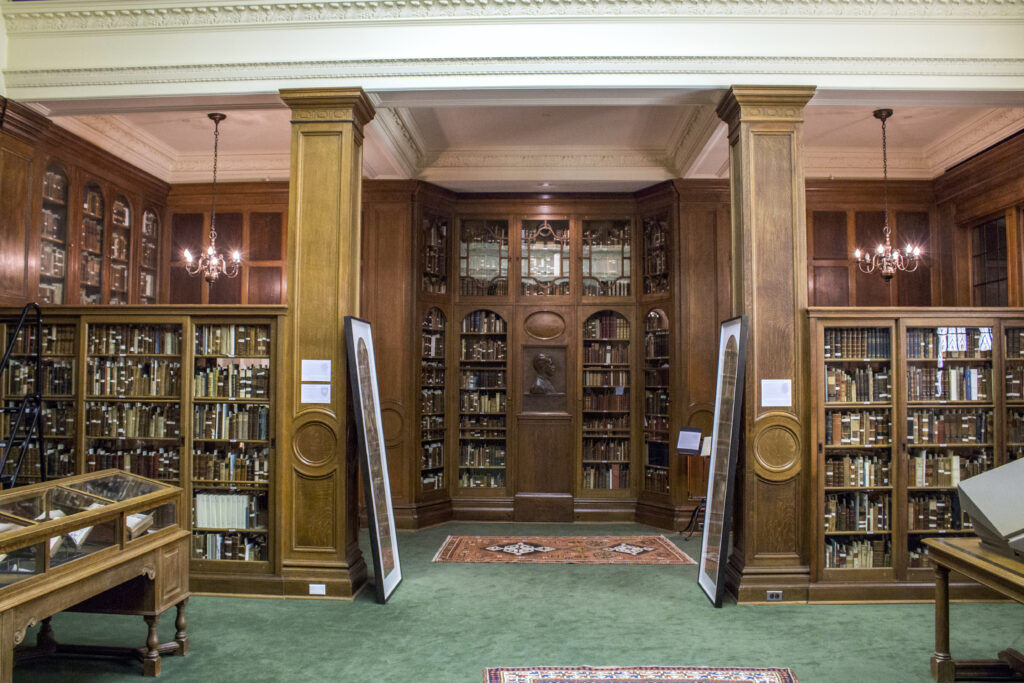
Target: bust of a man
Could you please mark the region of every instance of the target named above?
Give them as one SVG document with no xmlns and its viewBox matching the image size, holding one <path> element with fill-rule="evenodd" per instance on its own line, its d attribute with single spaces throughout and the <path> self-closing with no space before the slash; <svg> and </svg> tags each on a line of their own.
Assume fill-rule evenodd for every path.
<svg viewBox="0 0 1024 683">
<path fill-rule="evenodd" d="M 529 388 L 529 393 L 534 394 L 554 394 L 556 391 L 551 380 L 554 375 L 555 369 L 555 363 L 551 356 L 542 352 L 536 354 L 533 360 L 533 366 L 536 376 L 535 383 Z"/>
</svg>

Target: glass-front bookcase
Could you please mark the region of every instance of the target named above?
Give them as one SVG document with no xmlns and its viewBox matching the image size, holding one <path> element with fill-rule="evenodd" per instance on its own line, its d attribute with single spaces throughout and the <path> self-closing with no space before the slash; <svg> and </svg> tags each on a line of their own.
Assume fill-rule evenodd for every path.
<svg viewBox="0 0 1024 683">
<path fill-rule="evenodd" d="M 631 281 L 631 265 L 632 261 L 631 246 L 632 221 L 628 219 L 584 219 L 582 223 L 581 244 L 582 283 L 584 297 L 630 297 L 632 292 Z"/>
<path fill-rule="evenodd" d="M 117 196 L 112 204 L 109 255 L 110 272 L 109 281 L 109 294 L 108 303 L 113 304 L 125 304 L 129 302 L 129 283 L 131 244 L 131 230 L 132 212 L 128 200 L 123 196 Z"/>
<path fill-rule="evenodd" d="M 629 320 L 619 312 L 604 309 L 587 318 L 582 327 L 582 477 L 581 486 L 584 491 L 604 490 L 609 491 L 631 489 L 631 385 L 630 344 L 631 332 Z"/>
<path fill-rule="evenodd" d="M 670 452 L 669 448 L 670 420 L 670 363 L 669 318 L 663 309 L 651 309 L 645 319 L 644 346 L 644 431 L 645 455 L 643 488 L 646 492 L 669 494 Z"/>
<path fill-rule="evenodd" d="M 460 295 L 465 296 L 508 296 L 509 259 L 509 221 L 502 219 L 485 219 L 465 218 L 461 220 L 459 265 L 460 287 Z"/>
<path fill-rule="evenodd" d="M 40 303 L 64 304 L 68 259 L 68 176 L 59 166 L 54 165 L 47 168 L 43 181 L 41 226 L 40 235 L 40 276 L 38 292 Z"/>
<path fill-rule="evenodd" d="M 1005 446 L 1002 464 L 1024 457 L 1024 326 L 1010 325 L 1005 328 L 1004 335 L 1005 342 L 1004 359 L 1005 381 Z"/>
<path fill-rule="evenodd" d="M 422 253 L 422 269 L 421 292 L 429 294 L 447 294 L 448 268 L 448 217 L 427 213 L 422 217 L 421 229 Z"/>
<path fill-rule="evenodd" d="M 504 317 L 492 311 L 480 309 L 469 313 L 462 319 L 460 331 L 459 368 L 459 443 L 458 486 L 463 489 L 497 489 L 506 487 L 507 421 L 507 326 Z"/>
<path fill-rule="evenodd" d="M 152 209 L 147 208 L 143 213 L 140 240 L 139 279 L 138 301 L 142 304 L 157 304 L 157 295 L 159 272 L 160 221 L 157 213 Z"/>
<path fill-rule="evenodd" d="M 103 304 L 103 253 L 105 238 L 105 200 L 101 188 L 95 183 L 90 182 L 84 186 L 80 242 L 79 297 L 78 304 Z"/>
<path fill-rule="evenodd" d="M 562 219 L 530 219 L 522 221 L 520 252 L 520 294 L 527 296 L 569 295 L 571 291 L 570 281 L 571 265 L 570 251 L 571 247 L 569 221 Z"/>
<path fill-rule="evenodd" d="M 420 484 L 423 491 L 441 490 L 445 488 L 445 462 L 446 422 L 445 399 L 446 317 L 439 308 L 433 307 L 427 311 L 422 322 L 420 384 Z"/>
<path fill-rule="evenodd" d="M 646 216 L 642 220 L 643 254 L 643 291 L 645 295 L 670 293 L 670 282 L 669 217 L 666 212 L 651 216 Z"/>
</svg>

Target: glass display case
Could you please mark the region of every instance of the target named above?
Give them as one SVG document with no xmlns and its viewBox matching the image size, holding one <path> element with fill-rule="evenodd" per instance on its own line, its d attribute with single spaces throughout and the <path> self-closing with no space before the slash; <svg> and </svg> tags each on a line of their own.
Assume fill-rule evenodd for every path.
<svg viewBox="0 0 1024 683">
<path fill-rule="evenodd" d="M 507 220 L 477 219 L 464 219 L 461 224 L 460 259 L 459 271 L 460 275 L 460 294 L 464 296 L 506 296 L 508 292 L 509 247 L 508 238 L 509 225 Z"/>
<path fill-rule="evenodd" d="M 521 295 L 570 295 L 570 233 L 568 220 L 523 220 L 521 232 L 521 258 L 520 291 Z"/>
<path fill-rule="evenodd" d="M 628 297 L 632 294 L 631 281 L 631 221 L 627 219 L 587 219 L 582 222 L 582 268 L 583 296 L 588 297 Z"/>
</svg>

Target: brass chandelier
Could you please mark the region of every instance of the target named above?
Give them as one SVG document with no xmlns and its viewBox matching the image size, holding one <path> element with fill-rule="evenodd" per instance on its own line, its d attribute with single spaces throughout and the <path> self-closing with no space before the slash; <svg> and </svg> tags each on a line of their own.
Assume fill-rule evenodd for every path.
<svg viewBox="0 0 1024 683">
<path fill-rule="evenodd" d="M 858 248 L 853 252 L 860 271 L 869 274 L 877 271 L 887 284 L 898 271 L 913 272 L 918 268 L 921 254 L 921 246 L 907 244 L 904 250 L 893 248 L 890 238 L 888 195 L 887 152 L 886 121 L 893 113 L 893 109 L 877 109 L 873 114 L 882 124 L 883 177 L 884 199 L 884 218 L 883 229 L 884 241 L 878 244 L 872 252 L 865 252 Z"/>
<path fill-rule="evenodd" d="M 240 273 L 241 255 L 237 249 L 232 253 L 230 259 L 216 248 L 216 236 L 217 163 L 218 157 L 219 125 L 227 116 L 222 113 L 209 113 L 208 117 L 214 122 L 214 154 L 213 158 L 212 191 L 213 196 L 210 222 L 209 241 L 207 249 L 201 252 L 197 259 L 188 249 L 184 249 L 185 269 L 190 276 L 195 276 L 201 274 L 208 283 L 213 284 L 221 276 L 233 278 Z"/>
</svg>

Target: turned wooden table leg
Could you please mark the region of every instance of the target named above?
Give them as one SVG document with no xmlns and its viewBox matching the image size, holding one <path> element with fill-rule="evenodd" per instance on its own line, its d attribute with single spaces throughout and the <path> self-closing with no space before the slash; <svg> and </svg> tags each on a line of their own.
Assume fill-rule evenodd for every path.
<svg viewBox="0 0 1024 683">
<path fill-rule="evenodd" d="M 159 619 L 159 615 L 148 615 L 143 617 L 149 628 L 146 643 L 146 652 L 143 659 L 143 675 L 147 677 L 155 677 L 160 675 L 161 669 L 161 662 L 159 650 L 159 641 L 157 631 L 157 626 Z"/>
<path fill-rule="evenodd" d="M 935 651 L 931 659 L 931 672 L 932 678 L 940 683 L 952 683 L 955 679 L 955 665 L 950 653 L 949 634 L 949 568 L 935 564 L 936 585 L 935 606 Z"/>
<path fill-rule="evenodd" d="M 52 616 L 43 619 L 40 625 L 40 629 L 37 635 L 36 644 L 39 649 L 51 652 L 56 651 L 56 642 L 51 623 Z"/>
<path fill-rule="evenodd" d="M 187 597 L 176 605 L 176 617 L 175 624 L 176 630 L 175 637 L 175 641 L 178 645 L 178 649 L 175 654 L 181 656 L 187 654 L 189 647 L 189 641 L 186 632 L 186 627 L 185 608 L 189 599 Z"/>
</svg>

